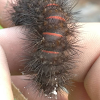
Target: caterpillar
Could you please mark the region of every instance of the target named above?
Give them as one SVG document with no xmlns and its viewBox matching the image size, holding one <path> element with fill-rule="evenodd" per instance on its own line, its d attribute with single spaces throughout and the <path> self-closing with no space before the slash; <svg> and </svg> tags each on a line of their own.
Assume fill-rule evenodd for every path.
<svg viewBox="0 0 100 100">
<path fill-rule="evenodd" d="M 12 5 L 12 9 L 10 13 L 11 17 L 11 20 L 15 26 L 22 26 L 27 30 L 22 33 L 26 36 L 26 39 L 24 39 L 25 44 L 24 48 L 25 56 L 23 73 L 26 75 L 29 75 L 29 80 L 31 80 L 33 85 L 34 84 L 35 84 L 38 91 L 49 97 L 57 96 L 58 92 L 60 92 L 67 85 L 71 85 L 74 74 L 70 71 L 76 67 L 75 61 L 76 63 L 76 59 L 75 59 L 78 54 L 77 35 L 77 29 L 78 27 L 73 17 L 74 13 L 72 10 L 74 6 L 74 2 L 73 4 L 71 0 L 16 0 L 15 2 L 10 5 Z"/>
</svg>

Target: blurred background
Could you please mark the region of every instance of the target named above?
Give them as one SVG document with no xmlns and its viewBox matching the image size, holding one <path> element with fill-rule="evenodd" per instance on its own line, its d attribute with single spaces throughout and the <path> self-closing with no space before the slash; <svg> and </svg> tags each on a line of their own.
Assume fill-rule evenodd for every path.
<svg viewBox="0 0 100 100">
<path fill-rule="evenodd" d="M 72 10 L 75 11 L 79 11 L 79 15 L 78 13 L 76 19 L 78 19 L 79 22 L 100 22 L 100 0 L 77 0 L 75 1 L 79 1 L 78 2 L 74 9 Z"/>
</svg>

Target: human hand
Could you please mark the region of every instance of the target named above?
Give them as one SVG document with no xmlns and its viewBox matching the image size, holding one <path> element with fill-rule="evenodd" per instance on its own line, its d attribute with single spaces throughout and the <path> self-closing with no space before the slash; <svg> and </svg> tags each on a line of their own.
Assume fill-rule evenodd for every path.
<svg viewBox="0 0 100 100">
<path fill-rule="evenodd" d="M 69 88 L 69 100 L 98 100 L 100 99 L 100 95 L 99 89 L 100 87 L 99 82 L 100 84 L 99 73 L 99 65 L 100 45 L 99 47 L 100 41 L 100 37 L 99 30 L 100 24 L 98 23 L 84 23 L 81 28 L 79 28 L 80 33 L 79 36 L 78 35 L 80 41 L 79 44 L 83 48 L 79 48 L 81 52 L 83 53 L 79 55 L 79 62 L 77 62 L 77 67 L 73 71 L 73 72 L 75 75 L 74 80 L 73 78 L 74 84 L 74 86 L 70 87 L 66 87 Z M 23 37 L 23 34 L 22 36 L 21 32 L 20 28 L 13 27 L 11 28 L 4 29 L 0 31 L 0 43 L 2 46 L 6 54 L 9 66 L 10 71 L 12 75 L 20 74 L 19 68 L 20 69 L 19 63 L 20 59 L 19 59 L 18 55 L 21 54 L 22 50 L 21 45 L 22 47 L 22 41 L 17 37 Z M 26 84 L 24 80 L 23 83 L 17 75 L 16 79 L 15 77 L 12 77 L 13 80 L 16 85 L 22 92 L 27 97 L 31 100 L 33 98 L 31 98 L 33 94 L 30 93 L 32 93 L 32 89 L 31 92 L 29 89 L 29 96 L 27 90 L 25 91 L 24 87 Z M 64 94 L 63 98 L 58 99 L 60 100 L 67 100 L 67 93 L 66 95 Z M 3 18 L 0 22 L 3 23 L 3 27 L 8 27 L 10 26 L 5 23 L 1 22 L 3 21 Z M 40 99 L 42 98 L 38 98 L 38 100 Z M 5 2 L 2 0 L 0 1 Z M 23 77 L 25 76 L 20 76 Z M 18 82 L 16 81 L 19 80 Z M 24 82 L 24 86 L 23 84 Z M 0 3 L 1 4 L 3 3 Z"/>
<path fill-rule="evenodd" d="M 10 74 L 7 61 L 5 54 L 1 46 L 0 47 L 0 98 L 3 100 L 14 100 L 11 88 L 11 81 Z"/>
</svg>

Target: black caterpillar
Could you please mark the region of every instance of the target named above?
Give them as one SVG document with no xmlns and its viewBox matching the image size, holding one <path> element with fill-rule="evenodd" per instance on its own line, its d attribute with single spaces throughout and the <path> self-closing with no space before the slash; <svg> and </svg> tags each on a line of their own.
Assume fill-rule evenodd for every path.
<svg viewBox="0 0 100 100">
<path fill-rule="evenodd" d="M 76 22 L 75 22 L 73 17 L 74 13 L 73 14 L 72 10 L 74 6 L 71 0 L 17 0 L 16 2 L 12 4 L 13 9 L 10 14 L 11 14 L 11 19 L 15 26 L 17 26 L 21 25 L 28 30 L 24 33 L 26 37 L 25 42 L 26 46 L 25 47 L 25 59 L 26 57 L 25 63 L 25 67 L 23 73 L 26 75 L 30 75 L 29 80 L 33 80 L 31 81 L 36 84 L 36 88 L 41 92 L 49 96 L 49 97 L 53 97 L 53 95 L 57 95 L 58 92 L 66 86 L 64 85 L 71 85 L 71 80 L 73 77 L 73 75 L 70 70 L 76 67 L 75 62 L 75 57 L 76 57 L 78 53 L 77 44 L 77 27 Z"/>
</svg>

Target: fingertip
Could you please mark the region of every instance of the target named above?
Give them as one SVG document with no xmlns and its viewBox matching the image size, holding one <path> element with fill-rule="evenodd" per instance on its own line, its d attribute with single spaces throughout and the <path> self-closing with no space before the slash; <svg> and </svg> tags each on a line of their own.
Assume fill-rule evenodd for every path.
<svg viewBox="0 0 100 100">
<path fill-rule="evenodd" d="M 10 74 L 7 61 L 6 56 L 2 47 L 0 45 L 0 98 L 2 98 L 2 100 L 13 100 L 13 96 L 11 87 L 11 83 Z"/>
<path fill-rule="evenodd" d="M 3 81 L 7 81 L 8 84 L 11 83 L 10 74 L 7 60 L 5 53 L 1 45 L 0 46 L 0 77 L 1 75 L 0 79 L 0 83 Z"/>
<path fill-rule="evenodd" d="M 100 100 L 100 57 L 98 57 L 98 58 L 94 63 L 86 76 L 85 80 L 84 81 L 84 85 L 87 92 L 91 99 L 92 100 Z"/>
</svg>

